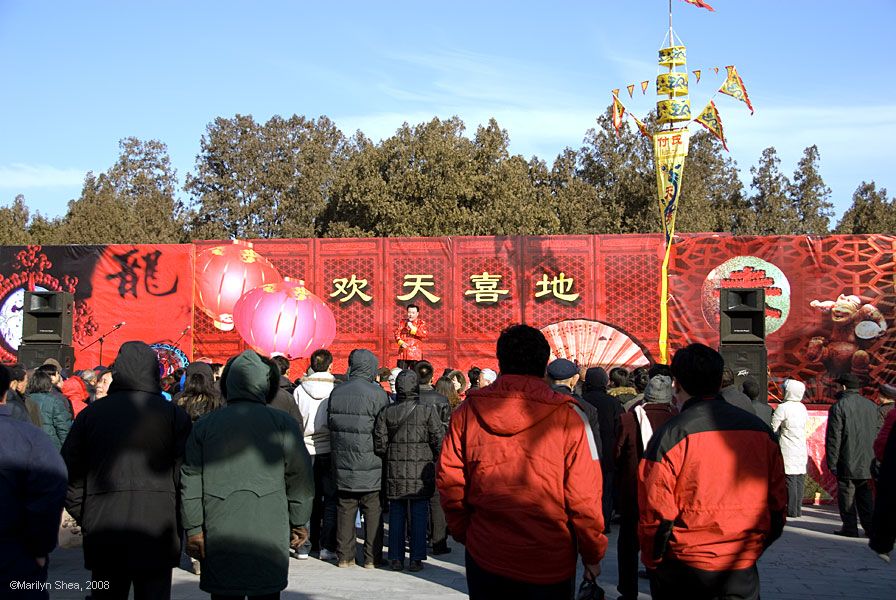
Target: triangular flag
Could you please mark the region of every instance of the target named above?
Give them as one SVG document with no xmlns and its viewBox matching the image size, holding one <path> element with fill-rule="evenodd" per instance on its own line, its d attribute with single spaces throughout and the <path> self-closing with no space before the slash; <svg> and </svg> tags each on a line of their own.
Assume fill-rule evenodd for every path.
<svg viewBox="0 0 896 600">
<path fill-rule="evenodd" d="M 618 88 L 612 90 L 612 95 L 617 98 L 620 90 Z"/>
<path fill-rule="evenodd" d="M 635 122 L 640 133 L 649 139 L 651 139 L 651 135 L 647 129 L 645 124 L 643 122 L 633 115 L 631 115 Z"/>
<path fill-rule="evenodd" d="M 750 101 L 745 87 L 741 78 L 737 73 L 735 66 L 731 65 L 726 67 L 727 73 L 726 81 L 722 85 L 719 91 L 724 94 L 731 96 L 746 103 L 752 114 L 755 112 Z"/>
<path fill-rule="evenodd" d="M 612 109 L 613 126 L 617 134 L 617 136 L 622 125 L 623 117 L 625 113 L 625 108 L 618 99 L 618 90 L 614 90 Z"/>
<path fill-rule="evenodd" d="M 702 0 L 685 0 L 683 1 L 694 6 L 701 7 L 714 12 L 714 8 Z"/>
<path fill-rule="evenodd" d="M 724 135 L 722 122 L 718 111 L 713 101 L 710 101 L 695 120 L 695 121 L 703 126 L 722 143 L 725 150 L 728 151 L 727 145 Z"/>
<path fill-rule="evenodd" d="M 630 98 L 632 98 L 635 85 L 633 84 L 631 84 L 627 86 L 627 90 L 629 94 Z"/>
<path fill-rule="evenodd" d="M 649 80 L 646 80 L 641 82 L 642 95 L 645 94 L 649 86 Z"/>
<path fill-rule="evenodd" d="M 718 75 L 719 67 L 713 67 L 714 73 Z"/>
<path fill-rule="evenodd" d="M 695 80 L 695 83 L 699 83 L 701 76 L 702 72 L 703 71 L 698 69 L 691 72 L 695 75 L 696 82 Z"/>
</svg>

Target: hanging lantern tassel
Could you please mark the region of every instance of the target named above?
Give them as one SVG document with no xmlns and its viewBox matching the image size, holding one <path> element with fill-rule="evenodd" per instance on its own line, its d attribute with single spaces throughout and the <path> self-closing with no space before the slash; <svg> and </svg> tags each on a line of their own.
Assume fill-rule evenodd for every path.
<svg viewBox="0 0 896 600">
<path fill-rule="evenodd" d="M 316 350 L 329 346 L 335 338 L 336 322 L 330 307 L 322 300 L 305 288 L 304 281 L 285 278 L 282 282 L 262 285 L 247 292 L 238 300 L 234 309 L 233 320 L 238 333 L 251 347 L 260 353 L 269 356 L 276 352 L 284 355 L 290 360 L 309 357 Z"/>
</svg>

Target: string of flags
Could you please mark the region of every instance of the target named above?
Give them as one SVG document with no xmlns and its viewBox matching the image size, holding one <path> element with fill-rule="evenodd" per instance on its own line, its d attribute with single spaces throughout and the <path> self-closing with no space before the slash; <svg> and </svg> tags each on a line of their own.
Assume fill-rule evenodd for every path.
<svg viewBox="0 0 896 600">
<path fill-rule="evenodd" d="M 696 69 L 691 71 L 694 77 L 694 85 L 699 84 L 706 69 Z M 645 95 L 650 88 L 651 80 L 645 80 L 640 82 L 640 86 L 642 95 Z M 635 91 L 639 84 L 630 84 L 626 86 L 629 97 L 632 98 Z M 712 67 L 711 69 L 716 75 L 720 72 L 720 67 Z M 725 69 L 734 68 L 730 66 L 729 67 L 725 67 Z"/>
<path fill-rule="evenodd" d="M 699 114 L 693 121 L 698 123 L 721 142 L 724 149 L 728 150 L 721 117 L 717 107 L 712 98 Z M 734 65 L 725 66 L 727 76 L 717 91 L 741 101 L 745 103 L 752 114 L 754 114 L 754 110 L 744 83 Z M 620 89 L 613 89 L 612 114 L 613 125 L 617 135 L 622 126 L 627 109 L 619 98 Z M 648 138 L 652 137 L 645 124 L 630 112 L 629 113 L 640 133 Z M 634 84 L 626 86 L 630 97 L 633 95 Z M 641 83 L 642 91 L 646 91 L 650 80 Z M 699 81 L 702 70 L 694 70 L 695 78 Z M 713 69 L 718 71 L 718 66 Z"/>
</svg>

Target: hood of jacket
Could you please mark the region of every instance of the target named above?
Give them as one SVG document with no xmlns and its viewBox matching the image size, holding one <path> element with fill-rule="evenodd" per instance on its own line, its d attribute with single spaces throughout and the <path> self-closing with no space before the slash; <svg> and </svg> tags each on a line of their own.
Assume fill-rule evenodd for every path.
<svg viewBox="0 0 896 600">
<path fill-rule="evenodd" d="M 362 378 L 370 382 L 374 382 L 378 369 L 378 361 L 375 355 L 371 351 L 364 349 L 354 349 L 349 356 L 349 368 L 348 375 L 349 379 Z"/>
<path fill-rule="evenodd" d="M 397 376 L 395 384 L 396 390 L 396 402 L 412 402 L 419 399 L 419 392 L 418 377 L 414 371 L 404 370 Z"/>
<path fill-rule="evenodd" d="M 305 376 L 300 382 L 300 386 L 304 392 L 310 397 L 316 400 L 322 400 L 329 397 L 335 384 L 335 378 L 330 372 L 312 372 Z"/>
<path fill-rule="evenodd" d="M 160 375 L 160 368 L 157 356 L 154 350 L 144 342 L 136 341 L 131 341 L 123 344 L 111 367 L 112 381 L 108 390 L 109 394 L 119 391 L 139 391 L 157 394 L 161 394 Z"/>
<path fill-rule="evenodd" d="M 788 401 L 801 402 L 804 396 L 806 388 L 805 383 L 795 380 L 789 379 L 785 382 L 784 389 L 784 402 Z"/>
<path fill-rule="evenodd" d="M 490 385 L 484 388 L 468 391 L 466 399 L 472 411 L 477 414 L 486 430 L 496 435 L 513 435 L 528 429 L 541 422 L 554 412 L 570 402 L 574 402 L 570 396 L 553 391 L 543 379 L 532 376 L 518 375 L 501 375 Z"/>
<path fill-rule="evenodd" d="M 89 396 L 86 385 L 82 379 L 77 376 L 73 376 L 65 381 L 62 386 L 62 392 L 67 398 L 73 402 L 84 402 Z"/>
<path fill-rule="evenodd" d="M 586 370 L 584 387 L 584 391 L 594 391 L 592 390 L 606 391 L 609 379 L 605 370 L 600 367 L 592 367 Z"/>
<path fill-rule="evenodd" d="M 276 374 L 276 378 L 272 383 L 272 370 L 270 365 L 266 364 L 256 352 L 247 350 L 229 361 L 222 375 L 223 387 L 228 402 L 235 400 L 246 400 L 255 402 L 266 403 L 271 394 L 272 386 L 275 392 L 277 388 L 276 383 L 279 379 L 279 370 Z"/>
</svg>

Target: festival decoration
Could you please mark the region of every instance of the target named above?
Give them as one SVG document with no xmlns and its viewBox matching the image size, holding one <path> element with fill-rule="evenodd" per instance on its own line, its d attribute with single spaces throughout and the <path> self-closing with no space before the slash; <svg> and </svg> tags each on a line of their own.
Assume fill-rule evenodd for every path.
<svg viewBox="0 0 896 600">
<path fill-rule="evenodd" d="M 269 261 L 254 250 L 251 243 L 235 240 L 230 245 L 218 246 L 203 251 L 196 259 L 195 275 L 196 303 L 214 322 L 214 326 L 223 331 L 233 330 L 233 313 L 235 304 L 245 292 L 261 285 L 279 283 L 282 279 L 280 273 Z"/>
<path fill-rule="evenodd" d="M 704 127 L 714 136 L 721 141 L 724 149 L 728 150 L 726 141 L 724 135 L 722 121 L 716 106 L 711 100 L 695 120 L 695 121 Z"/>
<path fill-rule="evenodd" d="M 629 84 L 627 87 L 627 89 L 630 99 L 631 97 L 632 99 L 635 86 L 634 84 Z"/>
<path fill-rule="evenodd" d="M 879 309 L 872 304 L 863 302 L 859 296 L 840 294 L 836 300 L 820 301 L 816 300 L 810 301 L 810 306 L 829 316 L 830 328 L 826 335 L 813 337 L 806 348 L 806 357 L 813 362 L 821 362 L 826 368 L 829 375 L 833 378 L 846 373 L 853 373 L 860 376 L 867 376 L 871 359 L 868 349 L 887 332 L 888 325 Z"/>
<path fill-rule="evenodd" d="M 333 342 L 336 332 L 336 322 L 332 311 L 326 303 L 305 288 L 304 281 L 287 278 L 279 282 L 262 285 L 246 292 L 236 303 L 233 314 L 233 321 L 240 336 L 256 351 L 269 356 L 276 352 L 285 355 L 288 359 L 307 358 L 315 350 L 329 346 Z"/>
<path fill-rule="evenodd" d="M 730 96 L 745 102 L 752 115 L 754 111 L 744 84 L 737 72 L 735 66 L 731 65 L 726 67 L 727 73 L 727 78 L 719 90 L 719 92 Z"/>
<path fill-rule="evenodd" d="M 653 141 L 659 205 L 661 212 L 665 245 L 661 274 L 660 327 L 660 362 L 668 363 L 669 300 L 668 293 L 668 274 L 671 246 L 674 241 L 675 224 L 689 139 L 688 124 L 692 119 L 689 95 L 686 46 L 676 36 L 672 26 L 672 0 L 669 1 L 669 31 L 658 53 L 658 66 L 667 69 L 656 77 L 656 91 L 659 98 L 656 104 L 658 130 L 652 135 Z M 719 112 L 712 99 L 694 120 L 706 129 L 721 142 L 724 149 L 728 150 Z M 734 66 L 728 66 L 727 77 L 717 93 L 722 93 L 743 101 L 753 111 L 746 89 Z M 614 128 L 618 136 L 625 110 L 618 98 L 618 90 L 614 90 L 612 110 Z M 685 0 L 688 4 L 714 11 L 710 5 L 702 0 Z M 643 123 L 630 112 L 632 118 L 641 133 L 647 136 L 651 135 Z M 696 83 L 700 81 L 703 69 L 693 70 Z M 648 82 L 642 82 L 642 92 L 646 92 Z M 713 67 L 714 72 L 718 75 L 718 67 Z"/>
<path fill-rule="evenodd" d="M 601 366 L 607 370 L 618 366 L 630 369 L 651 364 L 641 346 L 625 333 L 605 323 L 581 319 L 563 321 L 546 326 L 541 329 L 551 347 L 550 359 L 563 358 L 573 361 L 581 368 Z"/>
<path fill-rule="evenodd" d="M 645 94 L 649 86 L 649 80 L 645 80 L 641 82 L 642 95 Z"/>
</svg>

